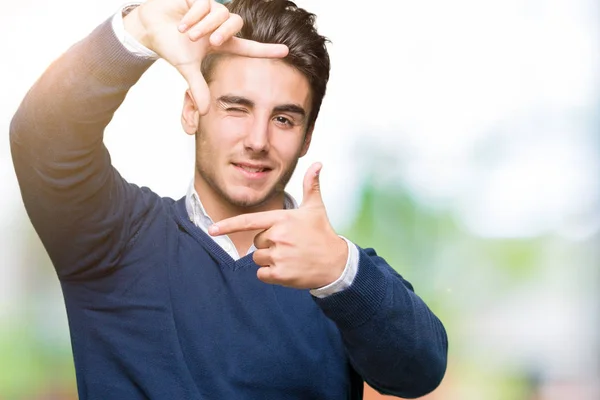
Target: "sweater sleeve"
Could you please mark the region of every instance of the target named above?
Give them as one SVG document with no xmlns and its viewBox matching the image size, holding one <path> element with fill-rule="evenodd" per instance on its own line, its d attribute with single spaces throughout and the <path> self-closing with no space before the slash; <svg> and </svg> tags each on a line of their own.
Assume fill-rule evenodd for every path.
<svg viewBox="0 0 600 400">
<path fill-rule="evenodd" d="M 107 20 L 51 64 L 26 95 L 10 124 L 10 140 L 12 157 L 23 201 L 29 217 L 52 261 L 60 278 L 76 280 L 89 279 L 107 274 L 118 265 L 120 255 L 139 230 L 150 203 L 159 196 L 126 182 L 112 166 L 109 154 L 103 143 L 103 132 L 129 90 L 153 62 L 130 54 L 117 39 L 111 27 L 111 21 Z"/>
<path fill-rule="evenodd" d="M 343 291 L 322 299 L 314 298 L 323 311 L 339 328 L 352 365 L 367 383 L 382 393 L 408 398 L 420 397 L 434 390 L 440 383 L 445 373 L 447 362 L 447 337 L 443 325 L 422 300 L 414 293 L 412 285 L 391 268 L 383 258 L 379 257 L 373 249 L 359 249 L 359 266 L 357 275 L 352 285 Z"/>
</svg>

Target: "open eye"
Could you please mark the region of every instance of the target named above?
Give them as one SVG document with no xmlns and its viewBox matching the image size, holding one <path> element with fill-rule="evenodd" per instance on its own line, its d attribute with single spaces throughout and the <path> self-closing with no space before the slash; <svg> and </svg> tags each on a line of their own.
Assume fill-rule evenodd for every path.
<svg viewBox="0 0 600 400">
<path fill-rule="evenodd" d="M 277 116 L 273 119 L 277 122 L 276 123 L 285 127 L 293 127 L 294 125 L 294 124 L 290 119 L 283 116 Z"/>
</svg>

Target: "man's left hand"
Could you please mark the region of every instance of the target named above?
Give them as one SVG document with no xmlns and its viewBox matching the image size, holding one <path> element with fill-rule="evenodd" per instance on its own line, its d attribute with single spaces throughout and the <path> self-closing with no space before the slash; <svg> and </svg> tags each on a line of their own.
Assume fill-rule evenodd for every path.
<svg viewBox="0 0 600 400">
<path fill-rule="evenodd" d="M 305 175 L 303 185 L 303 201 L 297 210 L 278 210 L 245 214 L 222 220 L 211 227 L 208 232 L 214 236 L 229 234 L 243 231 L 262 230 L 254 239 L 254 244 L 257 249 L 253 254 L 253 261 L 261 267 L 256 274 L 262 282 L 301 289 L 314 289 L 323 287 L 336 281 L 341 275 L 345 267 L 348 255 L 348 247 L 346 241 L 335 233 L 329 221 L 321 195 L 319 177 L 322 166 L 319 162 L 310 167 Z"/>
</svg>

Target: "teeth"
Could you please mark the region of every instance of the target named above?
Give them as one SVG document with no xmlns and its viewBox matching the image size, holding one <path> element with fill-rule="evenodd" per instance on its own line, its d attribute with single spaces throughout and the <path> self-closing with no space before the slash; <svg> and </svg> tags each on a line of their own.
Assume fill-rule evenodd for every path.
<svg viewBox="0 0 600 400">
<path fill-rule="evenodd" d="M 255 173 L 264 171 L 264 169 L 262 168 L 255 168 L 244 166 L 239 166 L 243 169 L 249 172 L 251 172 Z"/>
</svg>

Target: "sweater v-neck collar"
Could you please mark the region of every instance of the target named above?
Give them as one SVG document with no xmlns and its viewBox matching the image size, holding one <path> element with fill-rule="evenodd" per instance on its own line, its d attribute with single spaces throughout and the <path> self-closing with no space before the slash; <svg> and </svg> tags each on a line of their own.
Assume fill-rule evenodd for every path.
<svg viewBox="0 0 600 400">
<path fill-rule="evenodd" d="M 178 224 L 207 250 L 207 252 L 217 259 L 220 264 L 229 268 L 235 271 L 236 270 L 256 265 L 253 260 L 252 253 L 247 254 L 237 260 L 233 258 L 212 238 L 200 228 L 198 227 L 191 221 L 186 208 L 186 196 L 175 202 L 175 217 Z"/>
</svg>

